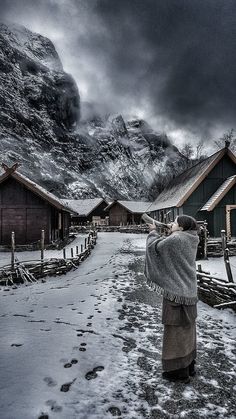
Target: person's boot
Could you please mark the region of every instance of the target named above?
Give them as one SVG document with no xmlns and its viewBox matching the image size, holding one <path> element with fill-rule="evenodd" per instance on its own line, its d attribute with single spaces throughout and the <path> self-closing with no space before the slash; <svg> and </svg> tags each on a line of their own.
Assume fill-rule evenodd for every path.
<svg viewBox="0 0 236 419">
<path fill-rule="evenodd" d="M 182 368 L 177 370 L 170 371 L 166 371 L 162 373 L 162 377 L 170 381 L 178 381 L 182 382 L 186 384 L 190 382 L 189 373 L 189 369 L 187 366 L 186 368 Z"/>
<path fill-rule="evenodd" d="M 196 374 L 195 366 L 196 362 L 194 359 L 189 366 L 189 375 L 191 376 L 195 376 Z"/>
</svg>

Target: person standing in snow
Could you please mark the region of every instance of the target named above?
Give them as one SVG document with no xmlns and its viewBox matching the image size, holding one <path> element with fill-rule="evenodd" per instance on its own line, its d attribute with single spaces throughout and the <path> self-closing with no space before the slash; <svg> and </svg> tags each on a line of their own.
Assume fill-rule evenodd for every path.
<svg viewBox="0 0 236 419">
<path fill-rule="evenodd" d="M 191 380 L 188 378 L 196 373 L 194 368 L 196 356 L 196 339 L 197 295 L 197 281 L 195 261 L 199 240 L 197 231 L 198 227 L 195 219 L 186 215 L 181 215 L 176 218 L 174 222 L 169 225 L 171 232 L 169 236 L 163 236 L 158 233 L 154 224 L 149 224 L 149 233 L 147 238 L 145 268 L 145 274 L 148 284 L 154 290 L 163 295 L 162 317 L 162 321 L 164 328 L 162 355 L 163 378 L 173 381 L 182 381 L 187 383 Z"/>
</svg>

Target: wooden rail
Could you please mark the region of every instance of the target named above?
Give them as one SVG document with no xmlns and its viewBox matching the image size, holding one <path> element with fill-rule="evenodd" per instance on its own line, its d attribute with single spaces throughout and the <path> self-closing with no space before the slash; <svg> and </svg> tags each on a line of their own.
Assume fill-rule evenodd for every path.
<svg viewBox="0 0 236 419">
<path fill-rule="evenodd" d="M 69 271 L 74 268 L 77 268 L 81 262 L 87 258 L 96 244 L 97 238 L 97 232 L 91 232 L 86 239 L 86 245 L 84 249 L 81 246 L 81 253 L 78 253 L 78 245 L 76 248 L 75 255 L 71 250 L 71 257 L 67 258 L 65 249 L 63 249 L 63 258 L 56 258 L 44 259 L 41 252 L 41 259 L 33 261 L 20 261 L 15 258 L 14 260 L 14 264 L 11 263 L 0 268 L 0 285 L 5 285 L 5 286 L 23 283 L 25 284 L 34 282 L 43 277 L 61 275 Z"/>
<path fill-rule="evenodd" d="M 202 271 L 199 264 L 197 272 L 198 288 L 198 293 L 199 299 L 211 306 L 217 308 L 231 308 L 236 312 L 236 283 L 231 282 L 218 278 L 214 277 L 207 273 Z"/>
</svg>

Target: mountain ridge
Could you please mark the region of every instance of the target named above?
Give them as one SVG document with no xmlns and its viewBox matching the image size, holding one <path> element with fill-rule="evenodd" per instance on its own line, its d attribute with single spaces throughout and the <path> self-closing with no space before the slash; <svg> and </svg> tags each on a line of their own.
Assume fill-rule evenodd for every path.
<svg viewBox="0 0 236 419">
<path fill-rule="evenodd" d="M 8 164 L 12 164 L 17 161 L 21 164 L 20 172 L 57 195 L 66 198 L 85 198 L 99 196 L 109 199 L 117 199 L 148 200 L 154 197 L 159 177 L 171 176 L 171 165 L 178 164 L 181 154 L 164 133 L 157 133 L 143 120 L 137 118 L 127 120 L 120 114 L 102 116 L 93 111 L 93 104 L 88 104 L 90 111 L 86 119 L 81 118 L 81 104 L 79 90 L 72 76 L 64 72 L 62 64 L 53 43 L 46 37 L 32 32 L 20 25 L 0 23 L 0 144 L 1 160 Z"/>
</svg>

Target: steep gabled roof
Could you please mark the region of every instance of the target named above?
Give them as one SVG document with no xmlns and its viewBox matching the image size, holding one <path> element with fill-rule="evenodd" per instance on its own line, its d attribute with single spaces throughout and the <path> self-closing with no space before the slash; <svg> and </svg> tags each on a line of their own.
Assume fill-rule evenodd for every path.
<svg viewBox="0 0 236 419">
<path fill-rule="evenodd" d="M 65 199 L 67 200 L 62 200 L 65 204 L 69 205 L 79 216 L 87 216 L 103 202 L 107 204 L 109 203 L 102 198 L 93 198 L 89 199 L 83 199 L 71 200 Z"/>
<path fill-rule="evenodd" d="M 226 179 L 222 184 L 201 209 L 201 211 L 212 211 L 216 206 L 222 199 L 226 194 L 236 183 L 236 175 L 235 175 Z"/>
<path fill-rule="evenodd" d="M 175 207 L 181 207 L 184 203 L 210 172 L 222 158 L 225 155 L 229 155 L 228 156 L 236 165 L 236 158 L 234 154 L 227 148 L 223 148 L 212 155 L 193 166 L 174 178 L 160 194 L 150 207 L 148 208 L 148 212 L 154 211 L 159 209 Z"/>
<path fill-rule="evenodd" d="M 111 208 L 111 207 L 117 203 L 119 204 L 132 213 L 138 213 L 142 214 L 142 213 L 146 212 L 147 208 L 151 205 L 151 202 L 137 201 L 130 201 L 116 200 L 118 201 L 113 201 L 106 209 L 106 210 Z"/>
<path fill-rule="evenodd" d="M 53 206 L 60 210 L 63 210 L 69 212 L 74 212 L 73 210 L 60 199 L 50 192 L 49 192 L 44 188 L 39 185 L 17 171 L 16 170 L 17 166 L 16 164 L 10 168 L 4 164 L 2 166 L 4 167 L 5 171 L 0 177 L 0 184 L 4 182 L 6 179 L 11 177 L 20 183 L 40 197 L 48 202 Z"/>
</svg>

